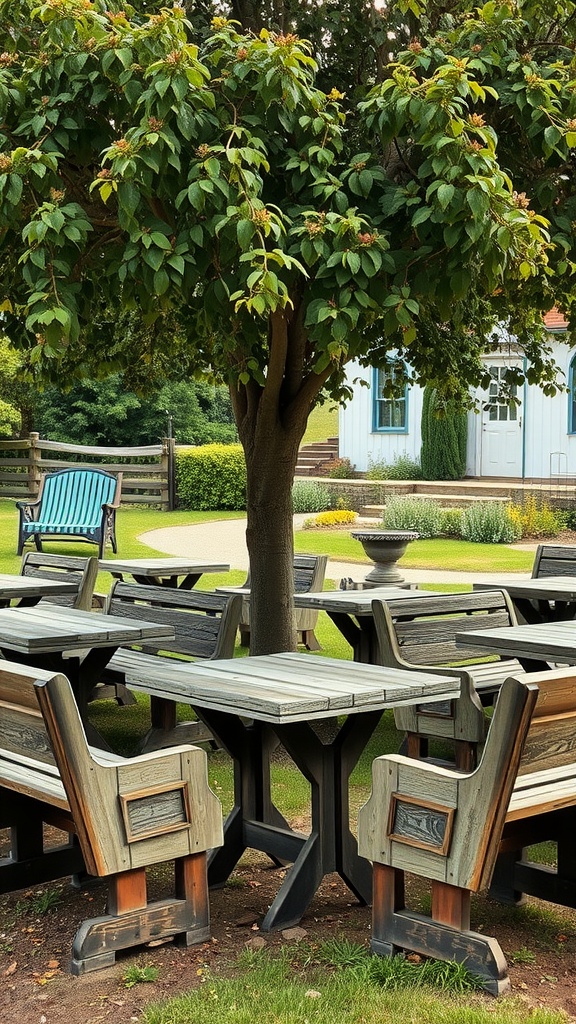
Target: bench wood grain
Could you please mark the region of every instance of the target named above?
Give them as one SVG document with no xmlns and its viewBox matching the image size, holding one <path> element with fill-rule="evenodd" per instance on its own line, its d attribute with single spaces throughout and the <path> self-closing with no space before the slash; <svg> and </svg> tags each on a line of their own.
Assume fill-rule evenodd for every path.
<svg viewBox="0 0 576 1024">
<path fill-rule="evenodd" d="M 172 672 L 175 664 L 182 660 L 210 660 L 232 658 L 242 607 L 242 599 L 240 595 L 227 596 L 209 592 L 133 584 L 117 581 L 110 590 L 105 613 L 131 620 L 140 620 L 173 626 L 175 639 L 137 649 L 125 647 L 118 650 L 110 660 L 102 680 L 113 688 L 125 685 L 127 676 L 145 666 L 153 671 L 160 681 Z M 151 698 L 152 727 L 144 742 L 144 750 L 151 750 L 177 742 L 201 742 L 212 737 L 202 722 L 176 722 L 176 705 Z M 93 696 L 103 697 L 116 695 L 115 691 L 98 686 Z"/>
<path fill-rule="evenodd" d="M 456 634 L 462 630 L 476 629 L 481 630 L 516 625 L 517 619 L 509 596 L 502 590 L 434 595 L 422 602 L 410 597 L 389 604 L 375 599 L 372 604 L 374 623 L 383 665 L 413 669 L 417 668 L 457 675 L 461 678 L 461 699 L 422 708 L 417 705 L 394 712 L 397 728 L 407 733 L 408 753 L 412 756 L 424 756 L 428 737 L 436 737 L 454 742 L 457 767 L 469 771 L 476 762 L 479 745 L 485 740 L 486 724 L 482 703 L 491 704 L 505 678 L 523 669 L 515 659 L 479 660 L 477 648 L 466 649 L 456 644 Z"/>
<path fill-rule="evenodd" d="M 0 826 L 11 830 L 11 854 L 0 859 L 0 892 L 6 892 L 73 873 L 84 873 L 108 880 L 107 914 L 82 923 L 73 943 L 71 973 L 80 974 L 114 964 L 116 952 L 157 938 L 174 937 L 187 944 L 205 941 L 210 934 L 206 876 L 206 851 L 223 844 L 221 804 L 208 786 L 206 753 L 199 748 L 183 746 L 164 752 L 125 758 L 89 747 L 69 682 L 65 676 L 4 662 L 0 667 Z M 146 867 L 169 860 L 175 862 L 175 897 L 149 902 L 146 891 Z M 70 836 L 63 846 L 44 848 L 43 823 L 55 825 Z"/>
<path fill-rule="evenodd" d="M 509 988 L 506 961 L 496 939 L 470 931 L 470 894 L 492 884 L 491 895 L 512 903 L 521 901 L 523 892 L 576 908 L 576 879 L 573 844 L 576 821 L 576 674 L 573 668 L 520 675 L 503 683 L 478 769 L 467 774 L 398 755 L 385 755 L 374 760 L 372 796 L 359 813 L 359 853 L 374 862 L 374 897 L 372 948 L 383 955 L 392 955 L 402 949 L 446 960 L 457 960 L 482 977 L 488 991 L 499 995 Z M 432 880 L 432 909 L 429 917 L 405 909 L 404 871 Z M 523 849 L 546 838 L 558 844 L 558 870 L 527 861 Z"/>
</svg>

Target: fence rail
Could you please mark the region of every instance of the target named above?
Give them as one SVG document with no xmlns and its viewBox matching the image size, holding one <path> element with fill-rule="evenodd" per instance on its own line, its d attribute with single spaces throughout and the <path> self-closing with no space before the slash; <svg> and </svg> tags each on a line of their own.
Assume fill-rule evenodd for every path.
<svg viewBox="0 0 576 1024">
<path fill-rule="evenodd" d="M 33 500 L 37 497 L 42 473 L 61 469 L 96 468 L 114 473 L 123 472 L 122 501 L 126 503 L 136 503 L 160 506 L 166 511 L 175 508 L 175 443 L 173 438 L 164 438 L 160 444 L 137 447 L 117 447 L 83 446 L 40 439 L 39 433 L 32 433 L 24 440 L 0 441 L 0 497 Z"/>
</svg>

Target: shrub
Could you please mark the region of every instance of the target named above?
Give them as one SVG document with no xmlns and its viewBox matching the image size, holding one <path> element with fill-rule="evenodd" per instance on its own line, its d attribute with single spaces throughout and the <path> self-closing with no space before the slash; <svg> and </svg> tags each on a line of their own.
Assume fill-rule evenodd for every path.
<svg viewBox="0 0 576 1024">
<path fill-rule="evenodd" d="M 465 411 L 449 406 L 443 409 L 438 404 L 437 389 L 427 386 L 424 391 L 421 424 L 422 447 L 421 452 L 421 465 L 424 478 L 430 480 L 453 480 L 460 479 L 465 475 L 466 463 L 467 428 L 467 415 Z"/>
<path fill-rule="evenodd" d="M 246 468 L 243 450 L 240 444 L 233 445 L 211 444 L 176 452 L 177 489 L 180 505 L 185 508 L 197 510 L 240 510 L 246 508 Z"/>
<path fill-rule="evenodd" d="M 539 502 L 532 496 L 528 496 L 523 503 L 511 503 L 507 508 L 508 514 L 517 531 L 519 536 L 548 537 L 556 537 L 561 530 L 565 528 L 567 517 L 562 511 L 553 509 L 547 502 Z"/>
<path fill-rule="evenodd" d="M 317 482 L 311 481 L 297 480 L 293 486 L 292 493 L 293 513 L 321 512 L 331 508 L 332 502 L 332 497 L 328 489 Z"/>
<path fill-rule="evenodd" d="M 345 509 L 334 509 L 336 510 L 327 511 L 320 513 L 312 523 L 317 526 L 330 526 L 351 524 L 355 522 L 358 514 L 353 511 Z"/>
<path fill-rule="evenodd" d="M 461 537 L 462 533 L 462 524 L 463 510 L 460 508 L 442 508 L 440 527 L 442 536 L 451 537 Z"/>
<path fill-rule="evenodd" d="M 354 468 L 349 458 L 341 458 L 333 460 L 330 464 L 330 467 L 328 471 L 328 477 L 334 479 L 349 479 L 355 476 Z"/>
<path fill-rule="evenodd" d="M 416 498 L 412 496 L 391 496 L 387 500 L 382 520 L 382 527 L 386 529 L 409 530 L 416 530 L 422 539 L 441 536 L 442 508 L 438 503 L 432 500 Z"/>
<path fill-rule="evenodd" d="M 478 543 L 510 543 L 518 539 L 520 535 L 518 529 L 509 517 L 507 509 L 504 505 L 496 502 L 481 502 L 465 509 L 462 518 L 462 537 L 466 540 Z"/>
<path fill-rule="evenodd" d="M 419 463 L 405 453 L 395 455 L 391 463 L 387 463 L 383 460 L 378 460 L 374 461 L 369 457 L 366 478 L 372 480 L 394 480 L 398 481 L 420 479 L 422 478 L 422 471 Z"/>
</svg>

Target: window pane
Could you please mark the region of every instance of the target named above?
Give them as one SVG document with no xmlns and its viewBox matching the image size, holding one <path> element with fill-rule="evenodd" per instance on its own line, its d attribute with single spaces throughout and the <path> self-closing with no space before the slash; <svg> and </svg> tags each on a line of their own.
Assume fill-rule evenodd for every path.
<svg viewBox="0 0 576 1024">
<path fill-rule="evenodd" d="M 384 430 L 404 430 L 406 426 L 406 397 L 392 398 L 384 398 L 384 390 L 387 384 L 397 375 L 398 371 L 391 365 L 390 369 L 379 369 L 377 374 L 376 420 L 376 428 Z"/>
</svg>

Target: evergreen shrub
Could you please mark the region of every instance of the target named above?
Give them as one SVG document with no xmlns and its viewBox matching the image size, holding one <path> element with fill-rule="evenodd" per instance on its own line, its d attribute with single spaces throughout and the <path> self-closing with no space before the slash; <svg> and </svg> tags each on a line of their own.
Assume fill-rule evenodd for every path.
<svg viewBox="0 0 576 1024">
<path fill-rule="evenodd" d="M 511 520 L 505 505 L 497 502 L 481 502 L 471 506 L 464 510 L 462 518 L 462 537 L 466 540 L 478 543 L 510 543 L 520 538 L 520 530 Z"/>
<path fill-rule="evenodd" d="M 176 470 L 178 499 L 181 507 L 196 510 L 242 510 L 246 508 L 246 468 L 242 445 L 209 444 L 176 452 Z"/>
<path fill-rule="evenodd" d="M 464 478 L 466 467 L 467 423 L 467 413 L 459 408 L 448 407 L 441 409 L 438 402 L 437 389 L 427 386 L 424 391 L 421 424 L 422 445 L 421 450 L 421 466 L 424 479 L 431 480 L 455 480 Z"/>
<path fill-rule="evenodd" d="M 325 511 L 331 508 L 333 501 L 330 491 L 325 487 L 314 481 L 296 480 L 293 485 L 292 493 L 293 513 L 315 513 Z"/>
<path fill-rule="evenodd" d="M 413 530 L 418 532 L 421 538 L 429 538 L 441 536 L 442 513 L 443 511 L 439 503 L 428 499 L 421 499 L 411 496 L 391 496 L 387 499 L 382 521 L 382 528 L 394 530 Z"/>
</svg>

